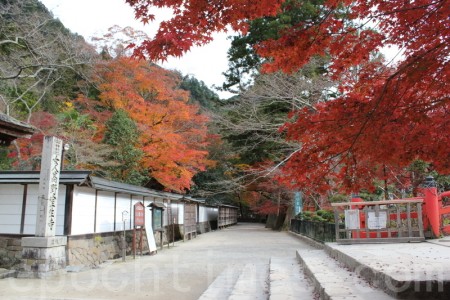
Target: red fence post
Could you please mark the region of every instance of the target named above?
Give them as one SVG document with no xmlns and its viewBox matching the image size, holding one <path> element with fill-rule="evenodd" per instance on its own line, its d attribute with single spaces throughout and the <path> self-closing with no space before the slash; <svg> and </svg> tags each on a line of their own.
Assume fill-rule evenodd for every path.
<svg viewBox="0 0 450 300">
<path fill-rule="evenodd" d="M 423 188 L 424 198 L 424 206 L 423 215 L 424 229 L 428 229 L 428 227 L 431 227 L 432 234 L 436 238 L 440 236 L 440 209 L 438 193 L 435 182 L 432 176 L 426 178 L 425 188 Z"/>
</svg>

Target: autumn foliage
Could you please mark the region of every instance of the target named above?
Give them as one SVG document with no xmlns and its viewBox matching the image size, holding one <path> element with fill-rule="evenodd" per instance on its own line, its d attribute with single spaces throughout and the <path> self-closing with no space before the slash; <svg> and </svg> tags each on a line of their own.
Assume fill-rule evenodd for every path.
<svg viewBox="0 0 450 300">
<path fill-rule="evenodd" d="M 135 54 L 153 59 L 163 59 L 169 55 L 180 56 L 192 46 L 209 42 L 213 32 L 227 30 L 228 26 L 246 35 L 246 21 L 262 17 L 275 16 L 281 11 L 297 8 L 307 4 L 313 4 L 317 10 L 314 18 L 291 23 L 278 31 L 278 38 L 259 42 L 255 47 L 257 53 L 265 59 L 264 71 L 274 71 L 295 72 L 316 56 L 326 57 L 329 62 L 327 66 L 328 75 L 337 82 L 335 98 L 311 108 L 292 111 L 290 121 L 281 129 L 286 131 L 288 139 L 299 142 L 301 149 L 294 154 L 284 167 L 284 175 L 280 177 L 283 182 L 297 188 L 311 188 L 317 191 L 325 191 L 333 185 L 337 185 L 348 191 L 370 186 L 374 177 L 388 179 L 392 171 L 406 166 L 418 158 L 431 163 L 433 168 L 443 173 L 450 173 L 450 119 L 450 69 L 449 65 L 450 25 L 450 0 L 388 1 L 369 0 L 279 1 L 196 0 L 186 1 L 126 0 L 135 9 L 137 18 L 147 22 L 153 18 L 149 9 L 150 5 L 173 8 L 174 15 L 172 19 L 162 23 L 156 37 L 135 48 Z M 386 61 L 377 53 L 388 46 L 400 50 L 396 61 Z"/>
<path fill-rule="evenodd" d="M 186 91 L 178 89 L 179 78 L 176 74 L 144 61 L 139 61 L 125 57 L 105 62 L 98 67 L 100 98 L 101 103 L 111 110 L 125 110 L 137 125 L 140 133 L 139 142 L 136 146 L 144 152 L 144 156 L 141 162 L 142 166 L 149 170 L 151 176 L 168 189 L 176 191 L 183 191 L 190 188 L 193 175 L 213 163 L 206 158 L 208 153 L 205 149 L 207 144 L 207 117 L 199 113 L 199 107 L 188 104 L 188 95 Z"/>
</svg>

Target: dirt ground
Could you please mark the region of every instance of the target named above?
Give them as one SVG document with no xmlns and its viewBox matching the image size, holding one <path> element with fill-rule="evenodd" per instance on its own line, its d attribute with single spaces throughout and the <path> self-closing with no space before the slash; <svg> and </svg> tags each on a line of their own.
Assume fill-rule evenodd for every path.
<svg viewBox="0 0 450 300">
<path fill-rule="evenodd" d="M 266 291 L 267 269 L 270 257 L 295 257 L 295 250 L 311 247 L 286 232 L 279 232 L 264 228 L 262 224 L 243 223 L 225 229 L 203 234 L 189 241 L 175 243 L 175 247 L 165 248 L 152 256 L 130 257 L 124 262 L 120 259 L 102 266 L 101 268 L 78 272 L 71 272 L 60 276 L 44 279 L 19 279 L 11 278 L 0 280 L 0 299 L 183 299 L 197 299 L 202 294 L 218 275 L 225 271 L 230 272 L 230 276 L 237 276 L 240 269 L 244 267 L 251 267 L 255 273 L 261 280 L 261 290 Z"/>
</svg>

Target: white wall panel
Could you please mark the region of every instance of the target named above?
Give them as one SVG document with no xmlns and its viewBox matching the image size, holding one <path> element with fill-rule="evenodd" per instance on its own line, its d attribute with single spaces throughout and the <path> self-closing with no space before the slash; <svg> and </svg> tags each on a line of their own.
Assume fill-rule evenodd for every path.
<svg viewBox="0 0 450 300">
<path fill-rule="evenodd" d="M 180 224 L 178 222 L 179 218 L 178 211 L 178 203 L 174 202 L 176 203 L 171 203 L 170 205 L 172 213 L 172 218 L 176 218 L 175 219 L 174 223 L 176 224 Z M 170 221 L 173 222 L 173 220 Z"/>
<path fill-rule="evenodd" d="M 198 214 L 199 212 L 198 219 L 198 220 L 200 223 L 208 221 L 207 216 L 207 207 L 206 207 L 202 205 L 200 205 L 199 207 Z"/>
<path fill-rule="evenodd" d="M 32 185 L 28 185 L 27 194 L 27 202 L 25 214 L 24 227 L 24 234 L 30 234 L 34 235 L 36 231 L 36 216 L 37 210 L 38 188 L 38 184 L 34 184 Z"/>
<path fill-rule="evenodd" d="M 75 186 L 74 190 L 72 212 L 72 224 L 71 233 L 72 235 L 81 234 L 85 234 L 94 233 L 95 204 L 95 190 L 91 188 L 85 187 L 81 187 Z"/>
<path fill-rule="evenodd" d="M 98 191 L 97 196 L 97 209 L 96 228 L 96 232 L 110 232 L 114 231 L 114 192 Z"/>
<path fill-rule="evenodd" d="M 36 222 L 37 206 L 39 190 L 39 186 L 37 183 L 32 185 L 28 185 L 27 194 L 27 202 L 25 214 L 24 229 L 24 234 L 30 234 L 34 235 L 36 230 Z M 65 200 L 66 192 L 66 185 L 59 185 L 57 204 L 56 211 L 56 235 L 64 235 L 64 222 L 65 206 L 66 198 Z"/>
<path fill-rule="evenodd" d="M 165 205 L 163 212 L 163 226 L 168 226 L 169 222 L 169 215 L 168 208 L 169 203 L 167 203 L 167 200 L 163 200 L 165 201 L 163 202 Z"/>
<path fill-rule="evenodd" d="M 178 206 L 178 224 L 184 224 L 184 203 L 179 203 Z"/>
<path fill-rule="evenodd" d="M 20 232 L 22 209 L 23 196 L 24 186 L 19 184 L 9 185 L 0 185 L 0 233 L 15 234 L 19 234 Z"/>
<path fill-rule="evenodd" d="M 130 195 L 126 194 L 117 194 L 116 202 L 116 231 L 119 231 L 124 229 L 123 227 L 122 214 L 123 210 L 128 212 L 128 217 L 129 219 L 131 214 L 130 211 Z M 125 230 L 130 229 L 130 222 L 126 222 L 125 225 Z"/>
<path fill-rule="evenodd" d="M 218 208 L 216 207 L 207 207 L 207 220 L 210 221 L 217 221 L 218 219 Z"/>
<path fill-rule="evenodd" d="M 63 235 L 64 233 L 64 224 L 65 216 L 66 192 L 67 186 L 65 185 L 59 185 L 58 196 L 56 217 L 57 215 L 56 224 L 56 235 Z"/>
</svg>

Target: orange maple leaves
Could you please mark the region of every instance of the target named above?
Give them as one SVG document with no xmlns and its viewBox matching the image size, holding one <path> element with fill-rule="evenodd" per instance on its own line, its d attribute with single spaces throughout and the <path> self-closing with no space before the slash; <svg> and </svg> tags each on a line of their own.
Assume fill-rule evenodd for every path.
<svg viewBox="0 0 450 300">
<path fill-rule="evenodd" d="M 192 177 L 207 166 L 213 163 L 207 159 L 207 117 L 199 113 L 198 107 L 188 104 L 188 93 L 177 88 L 179 79 L 175 73 L 163 69 L 153 64 L 124 57 L 106 62 L 99 67 L 99 88 L 101 92 L 100 99 L 104 105 L 115 110 L 120 109 L 127 111 L 129 115 L 137 124 L 140 131 L 140 142 L 137 146 L 143 150 L 145 155 L 141 163 L 150 171 L 151 176 L 168 189 L 182 192 L 190 187 Z"/>
</svg>

